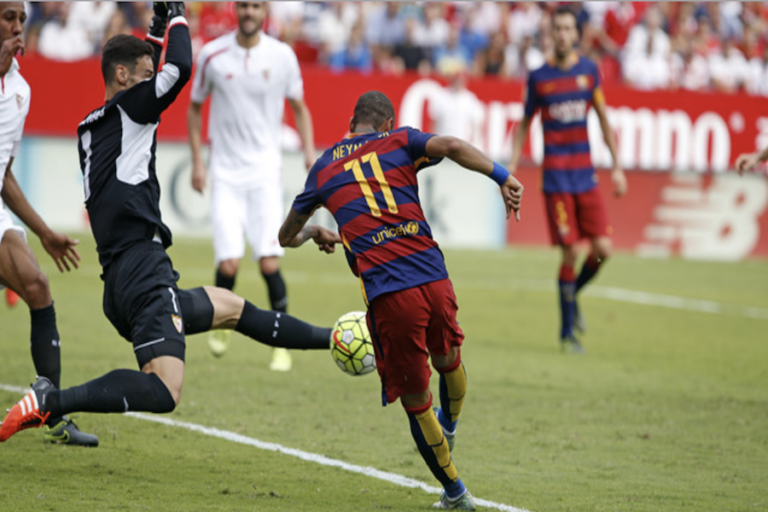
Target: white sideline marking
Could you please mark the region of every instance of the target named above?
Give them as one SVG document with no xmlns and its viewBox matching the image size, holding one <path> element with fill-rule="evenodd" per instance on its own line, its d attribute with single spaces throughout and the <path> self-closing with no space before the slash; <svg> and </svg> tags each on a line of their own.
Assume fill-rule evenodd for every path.
<svg viewBox="0 0 768 512">
<path fill-rule="evenodd" d="M 174 420 L 167 417 L 131 412 L 126 412 L 125 416 L 191 431 L 232 442 L 250 446 L 263 450 L 281 453 L 293 457 L 325 466 L 334 467 L 350 472 L 385 481 L 403 487 L 420 489 L 429 494 L 440 494 L 442 489 L 428 485 L 423 482 L 393 473 L 382 471 L 371 467 L 359 466 L 325 456 L 287 447 L 276 443 L 266 442 L 232 432 L 196 424 Z M 474 497 L 476 505 L 505 512 L 531 512 L 527 510 Z M 0 389 L 10 392 L 22 394 L 28 393 L 29 389 L 0 383 Z"/>
</svg>

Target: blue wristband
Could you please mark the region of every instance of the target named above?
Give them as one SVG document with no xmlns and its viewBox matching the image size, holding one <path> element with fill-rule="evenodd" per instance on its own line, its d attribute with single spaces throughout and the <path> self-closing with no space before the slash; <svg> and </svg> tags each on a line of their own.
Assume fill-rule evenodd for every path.
<svg viewBox="0 0 768 512">
<path fill-rule="evenodd" d="M 502 186 L 510 175 L 506 168 L 505 168 L 499 164 L 494 162 L 493 172 L 488 176 L 493 180 L 500 186 Z"/>
</svg>

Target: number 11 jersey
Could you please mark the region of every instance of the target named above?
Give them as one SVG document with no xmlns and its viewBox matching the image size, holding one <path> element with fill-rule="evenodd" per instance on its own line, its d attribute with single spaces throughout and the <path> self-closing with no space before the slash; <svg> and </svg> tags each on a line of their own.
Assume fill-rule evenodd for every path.
<svg viewBox="0 0 768 512">
<path fill-rule="evenodd" d="M 300 214 L 309 215 L 320 206 L 325 206 L 334 217 L 339 227 L 348 261 L 354 274 L 360 277 L 366 304 L 381 294 L 407 289 L 448 277 L 442 253 L 433 238 L 419 201 L 417 172 L 441 161 L 427 156 L 425 147 L 428 140 L 434 136 L 409 127 L 405 127 L 390 132 L 354 134 L 325 151 L 309 172 L 304 191 L 294 200 L 293 209 Z"/>
</svg>

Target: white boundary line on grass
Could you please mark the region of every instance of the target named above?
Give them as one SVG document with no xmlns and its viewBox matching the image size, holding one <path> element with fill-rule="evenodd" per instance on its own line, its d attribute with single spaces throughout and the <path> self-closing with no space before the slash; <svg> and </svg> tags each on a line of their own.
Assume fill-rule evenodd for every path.
<svg viewBox="0 0 768 512">
<path fill-rule="evenodd" d="M 441 489 L 417 480 L 393 473 L 382 471 L 371 467 L 359 466 L 325 456 L 287 447 L 276 443 L 267 442 L 228 431 L 187 422 L 178 421 L 167 417 L 151 415 L 142 413 L 128 412 L 125 416 L 177 428 L 183 429 L 232 442 L 250 446 L 263 450 L 276 452 L 320 465 L 338 468 L 350 472 L 385 481 L 403 487 L 420 489 L 429 494 L 440 494 Z M 523 509 L 474 497 L 476 505 L 505 512 L 530 512 Z M 30 389 L 0 383 L 0 389 L 10 392 L 27 393 Z"/>
<path fill-rule="evenodd" d="M 768 309 L 754 306 L 744 306 L 700 299 L 695 299 L 672 295 L 655 293 L 616 287 L 593 285 L 584 290 L 584 294 L 591 297 L 627 303 L 702 313 L 741 317 L 762 320 L 768 320 Z M 503 289 L 533 292 L 551 292 L 556 293 L 556 287 L 553 282 L 541 280 L 510 280 L 504 281 L 474 280 L 460 278 L 454 280 L 454 284 L 457 288 L 462 287 L 480 289 Z"/>
</svg>

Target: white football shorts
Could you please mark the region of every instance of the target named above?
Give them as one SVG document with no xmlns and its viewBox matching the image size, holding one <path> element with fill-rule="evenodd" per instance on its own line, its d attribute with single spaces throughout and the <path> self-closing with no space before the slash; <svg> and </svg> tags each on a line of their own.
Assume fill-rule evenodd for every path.
<svg viewBox="0 0 768 512">
<path fill-rule="evenodd" d="M 285 253 L 278 240 L 278 233 L 283 221 L 283 189 L 280 180 L 275 181 L 252 188 L 238 187 L 219 181 L 212 182 L 212 197 L 211 214 L 216 265 L 223 261 L 231 259 L 241 259 L 245 253 L 245 236 L 253 251 L 253 259 L 257 261 L 262 258 L 275 256 L 282 257 Z"/>
</svg>

